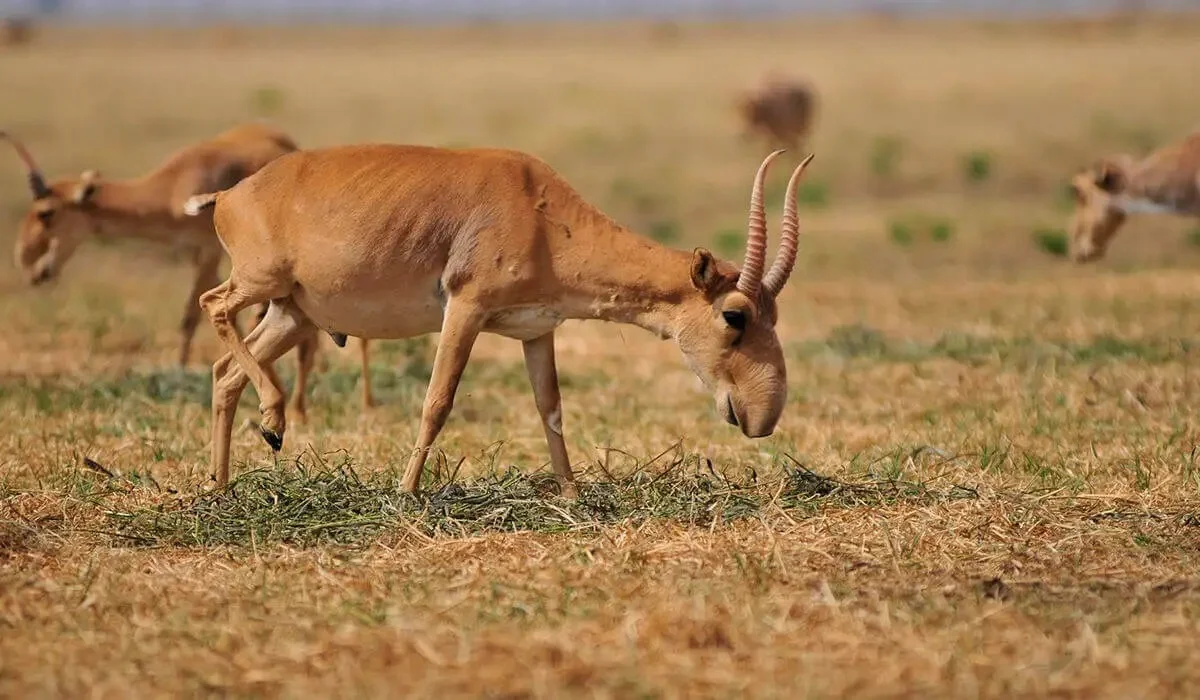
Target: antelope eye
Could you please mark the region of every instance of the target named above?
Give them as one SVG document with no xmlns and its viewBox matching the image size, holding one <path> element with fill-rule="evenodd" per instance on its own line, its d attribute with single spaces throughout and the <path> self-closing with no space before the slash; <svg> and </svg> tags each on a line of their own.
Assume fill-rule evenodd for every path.
<svg viewBox="0 0 1200 700">
<path fill-rule="evenodd" d="M 52 220 L 54 213 L 53 209 L 39 210 L 36 215 L 39 220 L 44 224 L 48 224 Z"/>
<path fill-rule="evenodd" d="M 740 332 L 745 330 L 746 324 L 746 316 L 744 312 L 740 311 L 723 311 L 723 317 L 726 323 L 732 328 Z"/>
</svg>

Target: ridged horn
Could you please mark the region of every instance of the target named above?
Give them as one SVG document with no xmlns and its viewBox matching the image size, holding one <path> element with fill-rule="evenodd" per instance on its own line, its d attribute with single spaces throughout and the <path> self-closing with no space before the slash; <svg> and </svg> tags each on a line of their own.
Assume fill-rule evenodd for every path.
<svg viewBox="0 0 1200 700">
<path fill-rule="evenodd" d="M 751 299 L 756 299 L 759 291 L 765 258 L 767 239 L 767 230 L 763 198 L 763 191 L 766 174 L 772 161 L 785 151 L 781 149 L 772 153 L 765 158 L 757 171 L 751 195 L 745 257 L 738 280 L 737 290 Z"/>
<path fill-rule="evenodd" d="M 763 288 L 773 296 L 777 296 L 783 288 L 792 273 L 797 256 L 799 231 L 798 220 L 797 186 L 805 170 L 815 155 L 810 153 L 794 171 L 788 183 L 781 226 L 781 241 L 774 263 L 763 279 Z"/>
</svg>

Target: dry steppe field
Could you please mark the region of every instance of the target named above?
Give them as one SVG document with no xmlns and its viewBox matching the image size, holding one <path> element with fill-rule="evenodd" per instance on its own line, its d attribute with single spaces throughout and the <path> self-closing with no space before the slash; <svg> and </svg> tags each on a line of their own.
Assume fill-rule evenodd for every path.
<svg viewBox="0 0 1200 700">
<path fill-rule="evenodd" d="M 821 93 L 814 162 L 802 192 L 801 262 L 782 298 L 778 329 L 788 359 L 789 402 L 775 435 L 752 442 L 722 422 L 673 347 L 634 327 L 569 322 L 558 333 L 566 434 L 584 488 L 578 503 L 555 497 L 546 449 L 516 342 L 486 336 L 477 347 L 419 500 L 396 489 L 415 433 L 435 338 L 375 343 L 375 410 L 360 410 L 356 348 L 324 344 L 306 425 L 293 425 L 277 458 L 252 429 L 258 399 L 247 390 L 234 437 L 235 481 L 227 492 L 208 491 L 210 366 L 220 348 L 205 322 L 192 367 L 175 367 L 176 329 L 191 272 L 179 255 L 134 242 L 96 241 L 83 248 L 51 288 L 27 289 L 10 264 L 0 274 L 0 695 L 7 697 L 235 696 L 240 697 L 1183 697 L 1200 681 L 1200 468 L 1194 407 L 1200 399 L 1200 222 L 1156 216 L 1133 220 L 1100 263 L 1079 267 L 1052 253 L 1071 210 L 1066 178 L 1097 156 L 1165 145 L 1200 123 L 1200 19 L 1046 23 L 901 23 L 881 19 L 736 25 L 474 26 L 451 29 L 45 29 L 32 44 L 0 52 L 0 125 L 23 137 L 52 177 L 96 167 L 112 178 L 144 172 L 172 150 L 250 118 L 268 118 L 306 146 L 372 141 L 516 147 L 542 156 L 615 219 L 677 247 L 705 246 L 739 260 L 750 181 L 765 148 L 740 136 L 732 99 L 770 68 L 809 76 Z M 18 161 L 4 150 L 0 178 L 4 246 L 10 246 L 27 194 Z M 776 224 L 792 152 L 771 178 L 771 223 Z M 289 383 L 296 365 L 289 355 L 279 365 Z"/>
</svg>

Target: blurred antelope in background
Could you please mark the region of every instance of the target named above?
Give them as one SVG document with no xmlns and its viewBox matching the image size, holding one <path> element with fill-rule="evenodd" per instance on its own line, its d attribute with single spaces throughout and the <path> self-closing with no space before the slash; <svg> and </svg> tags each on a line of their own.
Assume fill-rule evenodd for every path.
<svg viewBox="0 0 1200 700">
<path fill-rule="evenodd" d="M 590 204 L 547 164 L 525 153 L 490 149 L 455 150 L 417 146 L 365 145 L 302 151 L 283 156 L 229 190 L 191 198 L 186 209 L 195 215 L 215 205 L 215 228 L 233 263 L 227 281 L 201 296 L 201 304 L 230 353 L 214 363 L 212 464 L 218 484 L 228 483 L 230 438 L 238 397 L 250 381 L 259 393 L 263 436 L 274 451 L 282 448 L 285 426 L 282 390 L 271 363 L 314 329 L 366 338 L 403 338 L 441 331 L 414 449 L 402 481 L 405 490 L 416 491 L 429 450 L 451 411 L 458 385 L 478 334 L 488 332 L 519 340 L 556 475 L 565 496 L 577 495 L 565 444 L 553 332 L 565 319 L 596 319 L 633 324 L 678 344 L 688 365 L 713 393 L 717 411 L 750 438 L 771 435 L 785 406 L 787 389 L 784 357 L 775 331 L 777 297 L 793 271 L 798 241 L 796 186 L 811 156 L 792 175 L 785 201 L 779 253 L 765 276 L 766 228 L 763 203 L 764 178 L 776 151 L 761 164 L 752 189 L 747 247 L 741 269 L 699 248 L 692 252 L 670 249 L 621 226 Z M 240 308 L 270 301 L 264 320 L 244 339 L 232 320 Z"/>
<path fill-rule="evenodd" d="M 13 47 L 27 44 L 32 41 L 34 34 L 34 28 L 33 21 L 27 17 L 7 17 L 0 20 L 0 46 Z"/>
<path fill-rule="evenodd" d="M 201 316 L 199 295 L 221 282 L 218 273 L 224 250 L 214 233 L 211 216 L 185 217 L 182 205 L 193 195 L 232 186 L 274 159 L 298 148 L 291 138 L 279 131 L 260 124 L 246 124 L 227 130 L 213 139 L 178 150 L 148 174 L 132 179 L 108 180 L 95 171 L 48 182 L 26 147 L 12 135 L 0 131 L 0 138 L 9 141 L 26 167 L 32 203 L 20 224 L 14 251 L 15 262 L 31 285 L 37 286 L 56 278 L 77 249 L 90 235 L 143 238 L 182 249 L 195 263 L 195 275 L 183 310 L 178 364 L 188 364 L 194 335 Z M 315 333 L 299 343 L 299 368 L 292 406 L 299 417 L 304 418 L 306 384 L 320 340 Z M 367 368 L 367 346 L 364 340 L 362 351 L 364 404 L 371 404 Z M 264 304 L 257 317 L 267 312 Z"/>
<path fill-rule="evenodd" d="M 799 148 L 811 133 L 814 124 L 817 102 L 814 90 L 809 84 L 801 80 L 771 75 L 759 86 L 740 97 L 737 104 L 740 117 L 747 136 L 760 136 L 765 138 L 771 147 L 788 148 Z"/>
<path fill-rule="evenodd" d="M 1200 217 L 1200 132 L 1194 132 L 1181 141 L 1156 150 L 1140 161 L 1126 155 L 1104 159 L 1076 174 L 1071 182 L 1076 204 L 1070 223 L 1070 255 L 1077 262 L 1083 263 L 1102 259 L 1112 239 L 1131 214 L 1168 214 Z"/>
</svg>

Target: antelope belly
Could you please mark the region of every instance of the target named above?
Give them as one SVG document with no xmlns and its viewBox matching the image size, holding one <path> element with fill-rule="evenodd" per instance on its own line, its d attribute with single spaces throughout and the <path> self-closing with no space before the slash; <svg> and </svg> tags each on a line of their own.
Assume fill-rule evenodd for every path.
<svg viewBox="0 0 1200 700">
<path fill-rule="evenodd" d="M 298 286 L 292 296 L 302 311 L 321 329 L 356 337 L 384 339 L 407 338 L 439 331 L 442 325 L 443 306 L 435 279 L 430 285 L 414 285 L 408 289 L 383 288 L 378 290 L 341 288 L 327 289 Z"/>
<path fill-rule="evenodd" d="M 549 308 L 541 306 L 527 306 L 507 309 L 493 314 L 485 326 L 485 331 L 523 341 L 535 339 L 549 333 L 562 324 L 564 319 L 560 314 Z"/>
</svg>

